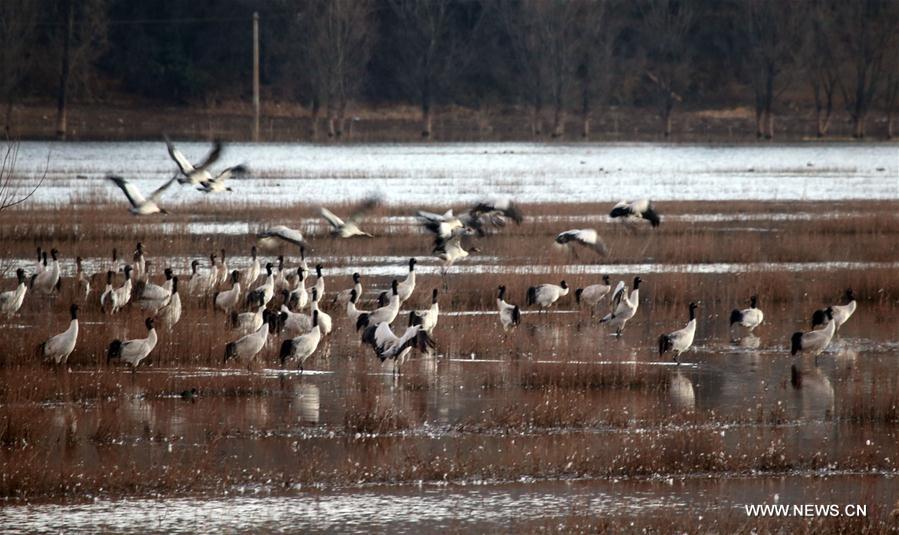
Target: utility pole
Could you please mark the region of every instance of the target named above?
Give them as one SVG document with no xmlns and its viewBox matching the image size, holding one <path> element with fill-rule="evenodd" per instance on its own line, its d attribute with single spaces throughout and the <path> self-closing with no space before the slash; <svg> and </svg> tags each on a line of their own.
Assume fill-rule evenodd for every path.
<svg viewBox="0 0 899 535">
<path fill-rule="evenodd" d="M 59 140 L 65 140 L 67 128 L 67 87 L 69 82 L 70 70 L 70 43 L 74 30 L 74 0 L 70 0 L 66 3 L 67 11 L 67 23 L 63 40 L 62 61 L 60 73 L 60 78 L 58 90 L 57 113 L 57 128 L 56 135 Z"/>
<path fill-rule="evenodd" d="M 260 73 L 259 64 L 259 17 L 258 12 L 253 12 L 253 84 L 252 82 L 253 93 L 254 123 L 253 130 L 253 141 L 259 141 L 260 121 L 260 94 L 259 77 Z"/>
</svg>

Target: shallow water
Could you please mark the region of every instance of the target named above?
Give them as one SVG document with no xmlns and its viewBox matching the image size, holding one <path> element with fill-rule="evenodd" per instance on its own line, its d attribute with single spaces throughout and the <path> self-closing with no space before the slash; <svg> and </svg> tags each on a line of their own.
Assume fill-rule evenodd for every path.
<svg viewBox="0 0 899 535">
<path fill-rule="evenodd" d="M 899 169 L 895 144 L 847 143 L 772 145 L 602 144 L 534 144 L 506 143 L 326 146 L 302 144 L 259 144 L 237 143 L 228 145 L 219 165 L 247 164 L 253 169 L 253 176 L 232 185 L 236 191 L 221 197 L 245 202 L 268 203 L 349 201 L 377 193 L 391 203 L 440 203 L 471 202 L 496 196 L 510 196 L 521 202 L 606 202 L 647 197 L 659 200 L 733 199 L 794 200 L 885 199 L 899 198 Z M 34 196 L 36 202 L 70 202 L 99 195 L 126 201 L 114 187 L 101 179 L 106 173 L 122 174 L 148 193 L 171 176 L 175 169 L 162 142 L 99 143 L 95 142 L 22 142 L 19 154 L 19 170 L 34 173 L 44 169 L 50 154 L 49 180 Z M 185 188 L 166 191 L 162 204 L 192 203 L 204 198 L 204 194 Z M 189 158 L 201 159 L 209 147 L 201 143 L 182 143 L 178 145 Z"/>
<path fill-rule="evenodd" d="M 516 525 L 559 529 L 568 520 L 595 517 L 674 514 L 693 516 L 700 527 L 702 515 L 721 514 L 744 515 L 745 504 L 804 503 L 864 504 L 866 500 L 880 503 L 893 498 L 898 486 L 895 478 L 831 474 L 827 479 L 811 479 L 805 474 L 773 478 L 680 478 L 662 481 L 640 480 L 513 483 L 441 487 L 374 488 L 338 493 L 313 491 L 271 496 L 267 488 L 253 487 L 234 490 L 237 496 L 203 499 L 120 500 L 68 505 L 36 505 L 5 507 L 0 514 L 5 521 L 0 532 L 41 531 L 100 531 L 133 533 L 257 532 L 277 532 L 281 531 L 367 533 L 376 532 L 409 533 L 459 531 L 505 531 Z"/>
</svg>

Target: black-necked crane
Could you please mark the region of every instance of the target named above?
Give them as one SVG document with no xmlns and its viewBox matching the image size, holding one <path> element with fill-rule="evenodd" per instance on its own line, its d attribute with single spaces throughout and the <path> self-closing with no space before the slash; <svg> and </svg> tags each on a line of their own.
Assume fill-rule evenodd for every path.
<svg viewBox="0 0 899 535">
<path fill-rule="evenodd" d="M 229 270 L 227 262 L 225 249 L 220 249 L 220 256 L 217 261 L 213 265 L 214 278 L 213 283 L 213 287 L 218 287 L 228 281 L 231 270 Z"/>
<path fill-rule="evenodd" d="M 132 284 L 131 275 L 132 269 L 130 265 L 125 265 L 124 270 L 124 275 L 125 279 L 121 287 L 115 288 L 112 285 L 115 274 L 111 271 L 107 273 L 107 284 L 106 289 L 101 296 L 101 311 L 109 311 L 109 313 L 114 314 L 127 304 L 131 300 L 132 292 Z"/>
<path fill-rule="evenodd" d="M 735 309 L 731 312 L 730 319 L 730 327 L 731 331 L 734 336 L 750 333 L 756 328 L 761 325 L 764 319 L 764 314 L 758 307 L 758 298 L 755 294 L 750 297 L 750 307 L 745 309 Z"/>
<path fill-rule="evenodd" d="M 230 322 L 230 327 L 242 335 L 257 331 L 263 322 L 263 313 L 266 309 L 265 305 L 261 305 L 254 311 L 239 313 L 236 311 L 231 311 Z"/>
<path fill-rule="evenodd" d="M 363 291 L 361 283 L 361 276 L 358 272 L 354 272 L 352 276 L 353 283 L 352 287 L 341 291 L 336 294 L 333 303 L 337 303 L 344 304 L 349 302 L 352 292 L 355 291 L 357 301 L 361 298 Z"/>
<path fill-rule="evenodd" d="M 614 206 L 610 213 L 610 218 L 621 218 L 626 221 L 632 221 L 645 220 L 649 222 L 653 228 L 660 225 L 660 217 L 656 211 L 651 201 L 647 199 L 641 199 L 634 201 L 621 201 Z"/>
<path fill-rule="evenodd" d="M 17 285 L 15 289 L 0 293 L 0 312 L 7 316 L 11 316 L 17 312 L 21 307 L 27 292 L 26 278 L 24 269 L 18 268 L 16 272 Z"/>
<path fill-rule="evenodd" d="M 446 239 L 436 238 L 434 247 L 432 252 L 441 262 L 441 273 L 443 280 L 444 290 L 448 289 L 447 273 L 454 263 L 469 256 L 470 252 L 479 252 L 478 247 L 473 247 L 468 250 L 464 249 L 462 242 L 463 237 L 472 234 L 471 230 L 467 228 L 457 228 L 452 231 L 450 237 Z"/>
<path fill-rule="evenodd" d="M 417 211 L 417 217 L 426 230 L 431 232 L 439 239 L 446 240 L 451 238 L 455 230 L 464 228 L 464 226 L 461 220 L 453 214 L 453 210 L 449 209 L 444 214 L 439 214 L 426 211 Z"/>
<path fill-rule="evenodd" d="M 172 294 L 173 277 L 174 277 L 171 267 L 164 270 L 165 282 L 161 285 L 150 283 L 139 283 L 134 287 L 135 301 L 142 310 L 150 310 L 154 315 L 156 311 L 167 303 Z"/>
<path fill-rule="evenodd" d="M 191 295 L 204 295 L 210 291 L 213 287 L 213 283 L 215 278 L 215 273 L 214 269 L 215 261 L 214 255 L 210 255 L 210 263 L 211 267 L 210 271 L 206 273 L 202 273 L 198 271 L 200 262 L 194 259 L 191 263 L 191 274 L 189 280 L 189 286 L 188 290 Z"/>
<path fill-rule="evenodd" d="M 91 282 L 90 278 L 84 270 L 83 267 L 83 260 L 81 256 L 77 256 L 76 259 L 76 276 L 75 276 L 78 286 L 79 293 L 85 301 L 88 298 L 91 287 Z"/>
<path fill-rule="evenodd" d="M 175 180 L 174 178 L 168 180 L 150 194 L 149 197 L 145 197 L 138 187 L 134 184 L 119 176 L 111 175 L 107 175 L 105 178 L 115 184 L 124 194 L 128 200 L 130 205 L 129 212 L 137 216 L 143 216 L 157 214 L 167 214 L 168 212 L 159 206 L 159 199 L 164 192 L 168 189 Z"/>
<path fill-rule="evenodd" d="M 113 359 L 117 359 L 129 365 L 134 369 L 139 366 L 142 361 L 146 359 L 157 345 L 158 339 L 153 318 L 146 318 L 145 325 L 148 331 L 147 337 L 141 339 L 125 340 L 116 339 L 112 341 L 107 350 L 107 363 L 109 364 Z"/>
<path fill-rule="evenodd" d="M 330 226 L 330 235 L 337 238 L 350 238 L 358 236 L 369 237 L 374 237 L 369 233 L 361 230 L 359 224 L 366 213 L 377 207 L 380 202 L 378 198 L 369 198 L 362 202 L 346 221 L 343 220 L 325 207 L 320 207 L 320 215 L 327 221 Z"/>
<path fill-rule="evenodd" d="M 398 283 L 398 293 L 401 304 L 411 297 L 416 285 L 416 277 L 415 266 L 417 263 L 417 258 L 410 258 L 408 265 L 408 272 L 406 278 Z"/>
<path fill-rule="evenodd" d="M 833 307 L 828 307 L 824 312 L 827 322 L 822 328 L 803 333 L 804 332 L 794 332 L 791 338 L 791 355 L 796 356 L 797 354 L 808 355 L 816 357 L 825 350 L 830 343 L 836 331 L 836 321 Z"/>
<path fill-rule="evenodd" d="M 528 288 L 526 298 L 526 304 L 529 306 L 536 305 L 543 309 L 550 307 L 559 299 L 569 293 L 569 287 L 566 281 L 562 280 L 559 285 L 551 284 L 542 284 Z"/>
<path fill-rule="evenodd" d="M 182 176 L 177 178 L 178 182 L 181 184 L 197 185 L 212 180 L 212 175 L 207 169 L 218 160 L 222 152 L 222 143 L 219 141 L 215 141 L 213 147 L 203 162 L 198 165 L 194 165 L 166 138 L 165 140 L 168 152 L 170 156 L 178 166 Z"/>
<path fill-rule="evenodd" d="M 363 313 L 358 316 L 356 326 L 356 331 L 371 326 L 376 326 L 381 323 L 392 323 L 395 319 L 399 312 L 400 306 L 400 302 L 398 292 L 398 281 L 393 279 L 391 285 L 391 295 L 389 303 L 385 306 L 376 309 L 369 313 Z"/>
<path fill-rule="evenodd" d="M 843 305 L 834 305 L 830 307 L 832 316 L 835 323 L 835 330 L 838 331 L 843 324 L 850 318 L 857 308 L 857 302 L 855 298 L 853 290 L 850 288 L 845 291 L 844 296 L 848 304 Z M 826 325 L 829 319 L 826 313 L 826 309 L 819 309 L 813 314 L 812 325 L 812 329 L 816 328 L 820 325 Z"/>
<path fill-rule="evenodd" d="M 558 234 L 555 239 L 556 243 L 567 247 L 573 256 L 577 258 L 576 246 L 582 246 L 591 250 L 602 256 L 608 255 L 609 250 L 595 229 L 573 229 Z"/>
<path fill-rule="evenodd" d="M 609 327 L 615 329 L 616 336 L 620 336 L 623 331 L 628 320 L 634 317 L 639 307 L 639 286 L 642 280 L 638 275 L 633 282 L 633 289 L 628 296 L 627 290 L 627 286 L 622 283 L 619 284 L 614 293 L 612 299 L 612 311 L 600 320 L 600 324 L 605 324 Z"/>
<path fill-rule="evenodd" d="M 505 301 L 506 286 L 502 285 L 498 287 L 498 293 L 496 301 L 500 322 L 506 332 L 520 324 L 521 318 L 520 308 L 516 305 L 511 304 Z"/>
<path fill-rule="evenodd" d="M 602 283 L 589 285 L 583 288 L 578 288 L 574 291 L 577 304 L 585 304 L 590 307 L 591 317 L 595 314 L 598 304 L 605 296 L 609 294 L 612 288 L 610 283 L 610 279 L 609 275 L 603 275 L 602 279 Z"/>
<path fill-rule="evenodd" d="M 240 301 L 241 289 L 239 280 L 240 276 L 238 270 L 233 270 L 231 274 L 231 280 L 232 286 L 230 289 L 218 292 L 214 296 L 214 307 L 228 314 L 237 307 Z"/>
<path fill-rule="evenodd" d="M 679 358 L 681 354 L 689 350 L 693 343 L 696 330 L 696 323 L 695 311 L 698 306 L 694 301 L 689 304 L 689 321 L 683 328 L 669 333 L 660 335 L 659 340 L 659 357 L 663 356 L 667 352 L 672 352 L 674 361 L 679 363 Z"/>
<path fill-rule="evenodd" d="M 257 241 L 264 247 L 270 249 L 276 248 L 280 242 L 286 243 L 302 247 L 306 244 L 302 233 L 298 230 L 292 229 L 282 225 L 278 225 L 269 228 L 257 234 Z"/>
<path fill-rule="evenodd" d="M 232 178 L 239 178 L 247 174 L 250 170 L 244 164 L 226 168 L 217 175 L 201 182 L 197 190 L 204 193 L 232 192 L 232 189 L 226 185 L 227 181 Z"/>
<path fill-rule="evenodd" d="M 179 278 L 175 275 L 171 281 L 171 292 L 169 297 L 163 306 L 158 309 L 156 317 L 160 320 L 160 323 L 170 331 L 171 331 L 181 318 L 182 308 L 178 286 Z"/>
<path fill-rule="evenodd" d="M 231 359 L 243 360 L 246 359 L 252 360 L 263 348 L 267 342 L 270 329 L 270 324 L 271 316 L 275 313 L 265 310 L 263 313 L 263 321 L 261 326 L 255 332 L 245 335 L 238 339 L 227 344 L 225 348 L 223 363 L 227 363 Z"/>
<path fill-rule="evenodd" d="M 312 291 L 312 296 L 311 309 L 313 316 L 317 315 L 320 329 L 323 335 L 328 336 L 332 330 L 332 319 L 330 315 L 321 310 L 318 305 L 321 296 L 318 292 L 318 289 L 314 287 Z M 313 320 L 313 327 L 315 322 Z"/>
<path fill-rule="evenodd" d="M 320 343 L 322 335 L 319 322 L 319 311 L 313 311 L 311 322 L 311 330 L 294 338 L 288 339 L 283 341 L 280 352 L 280 359 L 283 367 L 288 361 L 298 361 L 298 370 L 303 371 L 303 365 L 307 358 L 312 355 Z"/>
<path fill-rule="evenodd" d="M 273 266 L 271 262 L 268 262 L 265 267 L 266 271 L 266 278 L 262 285 L 247 294 L 247 303 L 251 306 L 265 306 L 270 302 L 274 295 L 274 281 Z"/>
<path fill-rule="evenodd" d="M 436 326 L 439 318 L 439 293 L 437 288 L 432 289 L 431 304 L 428 309 L 410 312 L 410 326 L 415 325 L 421 325 L 421 328 L 428 333 L 431 334 Z"/>
<path fill-rule="evenodd" d="M 32 289 L 37 293 L 48 295 L 58 290 L 61 281 L 60 276 L 60 267 L 58 257 L 58 252 L 55 248 L 50 251 L 52 261 L 43 271 L 32 276 Z"/>
<path fill-rule="evenodd" d="M 257 249 L 255 245 L 251 247 L 251 260 L 250 265 L 241 272 L 241 282 L 244 288 L 250 289 L 257 279 L 261 271 L 261 266 L 257 256 Z"/>
<path fill-rule="evenodd" d="M 399 375 L 402 366 L 412 349 L 416 348 L 423 353 L 428 353 L 437 346 L 422 325 L 418 324 L 407 327 L 402 336 L 395 336 L 388 322 L 383 322 L 377 325 L 369 325 L 363 333 L 362 341 L 371 345 L 381 362 L 391 359 L 394 364 L 394 373 Z"/>
<path fill-rule="evenodd" d="M 70 322 L 68 328 L 61 333 L 51 337 L 39 346 L 39 354 L 45 360 L 49 360 L 58 365 L 65 364 L 69 355 L 73 352 L 76 345 L 79 330 L 78 317 L 78 305 L 73 303 L 70 307 Z"/>
</svg>

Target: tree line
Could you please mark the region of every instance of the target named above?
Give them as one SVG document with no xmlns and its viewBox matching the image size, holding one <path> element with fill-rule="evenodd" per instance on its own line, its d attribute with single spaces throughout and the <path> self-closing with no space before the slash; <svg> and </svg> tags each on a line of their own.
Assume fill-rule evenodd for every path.
<svg viewBox="0 0 899 535">
<path fill-rule="evenodd" d="M 59 137 L 65 137 L 67 103 L 71 98 L 96 101 L 111 91 L 150 100 L 183 105 L 207 104 L 250 97 L 251 16 L 258 11 L 261 23 L 261 82 L 268 98 L 300 103 L 311 111 L 315 124 L 324 123 L 328 136 L 344 136 L 353 106 L 405 104 L 419 109 L 422 137 L 430 137 L 435 106 L 454 105 L 476 110 L 513 106 L 527 111 L 532 136 L 560 137 L 576 117 L 584 138 L 590 134 L 591 121 L 611 106 L 649 107 L 660 117 L 659 130 L 669 136 L 675 111 L 684 106 L 730 107 L 750 105 L 755 112 L 756 136 L 773 138 L 775 119 L 785 91 L 801 96 L 800 104 L 815 109 L 818 136 L 827 136 L 835 112 L 844 111 L 851 118 L 854 137 L 863 138 L 871 111 L 885 112 L 891 136 L 899 92 L 899 0 L 352 0 L 140 0 L 3 0 L 0 4 L 0 88 L 8 131 L 15 103 L 37 99 L 56 99 Z"/>
</svg>

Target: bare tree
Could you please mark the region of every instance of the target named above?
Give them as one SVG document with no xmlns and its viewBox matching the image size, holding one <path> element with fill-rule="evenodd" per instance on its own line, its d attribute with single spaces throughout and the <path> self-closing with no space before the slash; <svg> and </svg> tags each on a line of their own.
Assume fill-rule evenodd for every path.
<svg viewBox="0 0 899 535">
<path fill-rule="evenodd" d="M 899 107 L 899 56 L 894 55 L 891 59 L 891 63 L 886 80 L 884 95 L 884 105 L 887 115 L 887 138 L 892 139 L 895 134 L 894 123 L 897 112 L 897 107 Z"/>
<path fill-rule="evenodd" d="M 421 112 L 421 137 L 430 138 L 432 134 L 432 116 L 434 103 L 442 96 L 443 92 L 466 67 L 470 60 L 472 36 L 467 33 L 476 31 L 480 21 L 479 5 L 472 2 L 445 0 L 390 0 L 389 4 L 398 24 L 397 31 L 398 42 L 394 52 L 401 68 L 397 73 L 397 79 L 418 101 Z M 460 23 L 455 17 L 470 19 Z"/>
<path fill-rule="evenodd" d="M 811 0 L 807 5 L 808 9 L 803 14 L 806 25 L 805 38 L 803 49 L 803 63 L 808 81 L 812 87 L 816 114 L 816 134 L 819 138 L 827 136 L 832 117 L 834 100 L 836 94 L 839 72 L 839 59 L 836 52 L 837 42 L 836 27 L 838 23 L 835 11 L 837 4 L 834 0 Z"/>
<path fill-rule="evenodd" d="M 664 134 L 667 138 L 671 134 L 672 114 L 675 104 L 683 100 L 682 95 L 688 84 L 693 65 L 693 59 L 688 37 L 694 18 L 695 8 L 690 0 L 647 0 L 640 4 L 642 19 L 640 38 L 645 54 L 645 63 L 644 74 L 653 86 L 654 99 L 662 120 Z"/>
<path fill-rule="evenodd" d="M 8 142 L 5 148 L 0 155 L 0 212 L 6 210 L 23 203 L 30 199 L 43 183 L 50 165 L 47 165 L 42 175 L 38 180 L 37 184 L 33 188 L 22 191 L 15 187 L 13 180 L 15 177 L 15 169 L 18 156 L 19 144 L 14 142 Z"/>
<path fill-rule="evenodd" d="M 846 74 L 838 78 L 838 83 L 846 109 L 853 121 L 853 137 L 861 139 L 865 136 L 866 121 L 870 108 L 887 73 L 888 64 L 887 59 L 896 54 L 897 25 L 899 27 L 899 4 L 892 0 L 855 0 L 841 2 L 838 7 L 840 38 L 845 56 Z"/>
<path fill-rule="evenodd" d="M 509 51 L 516 67 L 518 92 L 528 103 L 530 110 L 530 124 L 532 137 L 542 136 L 543 126 L 543 108 L 548 77 L 543 56 L 542 36 L 538 28 L 539 22 L 538 18 L 537 1 L 516 2 L 510 0 L 496 3 L 498 17 L 501 21 L 503 29 L 509 38 Z"/>
<path fill-rule="evenodd" d="M 607 101 L 610 84 L 612 49 L 618 29 L 608 0 L 587 0 L 581 2 L 576 22 L 578 34 L 577 41 L 577 58 L 576 77 L 579 87 L 581 126 L 581 136 L 586 139 L 590 136 L 592 115 L 595 107 L 600 106 Z"/>
<path fill-rule="evenodd" d="M 746 70 L 755 97 L 756 137 L 761 138 L 772 139 L 774 135 L 774 126 L 773 105 L 784 87 L 778 88 L 778 83 L 785 71 L 794 61 L 798 44 L 798 4 L 776 0 L 746 0 L 741 3 L 740 18 L 744 23 Z"/>
<path fill-rule="evenodd" d="M 60 67 L 59 82 L 57 96 L 57 138 L 66 139 L 68 116 L 68 102 L 72 81 L 88 74 L 105 47 L 106 39 L 106 0 L 62 0 L 59 6 L 59 19 Z"/>
<path fill-rule="evenodd" d="M 39 5 L 31 0 L 6 0 L 0 3 L 0 95 L 4 100 L 6 106 L 4 130 L 9 137 L 11 130 L 13 109 L 21 83 L 27 72 L 30 61 L 31 50 L 33 45 Z"/>
<path fill-rule="evenodd" d="M 316 73 L 315 78 L 319 85 L 318 96 L 327 105 L 328 137 L 341 137 L 344 132 L 345 115 L 349 101 L 356 96 L 362 83 L 365 68 L 370 56 L 371 45 L 374 39 L 371 21 L 372 3 L 366 0 L 315 0 L 310 3 L 307 24 L 310 66 Z"/>
</svg>

